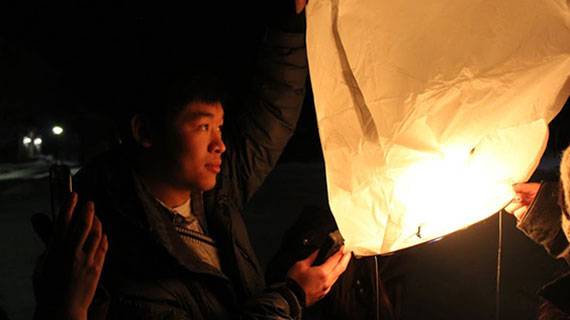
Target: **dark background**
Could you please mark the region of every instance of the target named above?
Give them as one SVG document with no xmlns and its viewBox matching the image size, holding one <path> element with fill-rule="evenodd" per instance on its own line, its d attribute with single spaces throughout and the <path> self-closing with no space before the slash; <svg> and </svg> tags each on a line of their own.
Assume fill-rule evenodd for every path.
<svg viewBox="0 0 570 320">
<path fill-rule="evenodd" d="M 228 2 L 212 1 L 197 4 L 193 2 L 146 3 L 139 1 L 24 1 L 0 4 L 0 306 L 6 309 L 11 319 L 29 319 L 34 308 L 30 278 L 34 261 L 43 247 L 31 230 L 29 218 L 34 212 L 49 212 L 49 188 L 46 176 L 46 168 L 55 161 L 64 161 L 76 169 L 82 161 L 103 150 L 118 139 L 118 119 L 137 99 L 131 95 L 137 82 L 159 69 L 204 67 L 210 68 L 223 78 L 230 90 L 231 99 L 241 99 L 248 91 L 257 47 L 266 23 L 275 21 L 277 13 L 275 2 L 265 1 Z M 493 319 L 495 310 L 495 280 L 497 237 L 497 215 L 437 242 L 408 250 L 403 309 L 404 319 Z M 326 194 L 323 164 L 310 87 L 298 129 L 284 153 L 278 166 L 256 196 L 248 210 L 248 223 L 253 242 L 264 265 L 278 247 L 282 233 L 293 223 L 303 206 L 310 204 L 326 205 Z M 512 217 L 504 217 L 503 285 L 501 297 L 502 319 L 535 319 L 538 302 L 535 290 L 565 267 L 554 261 L 513 227 Z M 556 179 L 559 153 L 570 142 L 569 107 L 565 108 L 552 123 L 548 150 L 534 179 Z M 42 155 L 39 159 L 23 158 L 20 150 L 22 137 L 32 131 L 44 139 Z M 64 136 L 54 137 L 48 132 L 55 123 L 65 128 Z"/>
</svg>

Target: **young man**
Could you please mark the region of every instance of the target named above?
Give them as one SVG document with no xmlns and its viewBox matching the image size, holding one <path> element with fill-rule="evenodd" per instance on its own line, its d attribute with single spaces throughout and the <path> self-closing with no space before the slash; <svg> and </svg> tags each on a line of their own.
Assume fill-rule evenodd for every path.
<svg viewBox="0 0 570 320">
<path fill-rule="evenodd" d="M 225 124 L 221 97 L 215 83 L 207 77 L 184 78 L 168 83 L 157 99 L 146 108 L 132 117 L 131 124 L 133 143 L 105 154 L 84 167 L 76 178 L 76 190 L 82 200 L 94 200 L 96 213 L 108 238 L 109 245 L 100 288 L 108 293 L 104 303 L 91 309 L 105 310 L 106 318 L 181 319 L 225 319 L 229 318 L 266 319 L 300 319 L 303 306 L 312 304 L 323 297 L 348 264 L 351 255 L 339 251 L 320 266 L 312 266 L 316 253 L 294 265 L 288 272 L 288 281 L 266 288 L 262 272 L 249 241 L 241 211 L 274 166 L 294 130 L 303 100 L 307 70 L 303 33 L 285 33 L 273 30 L 265 38 L 252 98 L 236 121 Z"/>
</svg>

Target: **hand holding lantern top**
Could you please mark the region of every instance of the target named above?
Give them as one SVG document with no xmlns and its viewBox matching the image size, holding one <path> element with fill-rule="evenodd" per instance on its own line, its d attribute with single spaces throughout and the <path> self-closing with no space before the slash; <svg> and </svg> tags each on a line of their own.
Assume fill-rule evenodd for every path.
<svg viewBox="0 0 570 320">
<path fill-rule="evenodd" d="M 540 183 L 520 183 L 513 186 L 514 191 L 516 195 L 512 201 L 505 207 L 505 211 L 515 216 L 518 221 L 522 220 L 528 211 L 529 208 L 533 202 L 540 188 Z"/>
</svg>

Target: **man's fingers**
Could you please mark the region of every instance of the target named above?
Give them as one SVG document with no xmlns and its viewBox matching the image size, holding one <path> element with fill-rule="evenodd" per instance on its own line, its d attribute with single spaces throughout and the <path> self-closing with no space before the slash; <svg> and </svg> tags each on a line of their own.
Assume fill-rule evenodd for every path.
<svg viewBox="0 0 570 320">
<path fill-rule="evenodd" d="M 71 240 L 70 243 L 74 248 L 77 253 L 77 250 L 83 250 L 84 245 L 87 238 L 90 233 L 92 227 L 94 214 L 94 206 L 93 202 L 89 201 L 85 206 L 81 213 L 73 217 L 70 230 L 72 230 Z"/>
<path fill-rule="evenodd" d="M 513 189 L 516 194 L 514 201 L 522 203 L 524 205 L 530 205 L 534 200 L 540 188 L 540 183 L 523 183 L 519 184 L 514 184 Z"/>
<path fill-rule="evenodd" d="M 528 210 L 528 206 L 521 206 L 513 211 L 513 214 L 519 222 L 524 217 Z"/>
<path fill-rule="evenodd" d="M 331 290 L 333 286 L 332 285 L 328 287 L 324 292 L 322 296 L 321 298 L 320 296 L 320 299 L 324 298 Z"/>
<path fill-rule="evenodd" d="M 100 278 L 103 268 L 106 253 L 108 249 L 108 244 L 107 235 L 103 234 L 100 242 L 98 248 L 95 249 L 95 253 L 92 259 L 94 260 L 88 260 L 88 263 L 93 267 L 90 269 L 93 273 L 94 277 L 91 283 L 95 289 L 96 288 Z"/>
<path fill-rule="evenodd" d="M 516 210 L 522 207 L 523 206 L 522 203 L 521 203 L 517 201 L 513 201 L 507 205 L 504 209 L 506 211 L 510 214 L 513 214 L 515 210 Z"/>
<path fill-rule="evenodd" d="M 347 253 L 343 253 L 343 255 L 341 259 L 337 265 L 336 264 L 334 268 L 331 272 L 336 275 L 337 278 L 345 271 L 350 261 L 352 256 L 352 252 L 345 252 Z"/>
<path fill-rule="evenodd" d="M 102 266 L 105 259 L 106 254 L 108 250 L 109 245 L 108 243 L 108 239 L 107 235 L 103 233 L 103 236 L 98 248 L 94 257 L 94 261 L 97 265 L 101 265 Z"/>
<path fill-rule="evenodd" d="M 95 216 L 93 216 L 92 226 L 85 243 L 83 249 L 86 255 L 87 255 L 88 261 L 94 261 L 97 251 L 101 245 L 101 242 L 103 238 L 102 226 L 100 220 Z"/>
<path fill-rule="evenodd" d="M 78 197 L 77 193 L 73 192 L 69 195 L 69 199 L 66 202 L 66 206 L 62 208 L 62 209 L 57 218 L 54 231 L 55 232 L 55 236 L 58 240 L 64 237 L 68 231 L 71 220 L 78 201 Z"/>
<path fill-rule="evenodd" d="M 337 265 L 342 258 L 344 254 L 343 253 L 344 246 L 342 246 L 339 250 L 329 257 L 321 266 L 330 271 L 331 270 Z"/>
<path fill-rule="evenodd" d="M 68 206 L 65 211 L 64 222 L 65 226 L 69 225 L 72 219 L 73 213 L 77 204 L 78 200 L 78 194 L 74 192 L 72 192 L 70 196 L 70 200 L 69 201 Z"/>
<path fill-rule="evenodd" d="M 521 183 L 513 185 L 513 189 L 515 193 L 514 199 L 505 207 L 505 211 L 513 215 L 520 221 L 524 216 L 527 213 L 528 209 L 534 201 L 538 192 L 540 188 L 540 183 Z"/>
<path fill-rule="evenodd" d="M 336 253 L 341 255 L 340 259 L 337 264 L 332 267 L 332 270 L 328 271 L 327 274 L 326 280 L 324 284 L 324 292 L 320 298 L 324 297 L 331 289 L 340 276 L 346 269 L 351 259 L 352 254 L 351 252 L 343 253 L 342 249 Z"/>
<path fill-rule="evenodd" d="M 519 183 L 514 185 L 513 184 L 513 188 L 516 193 L 537 193 L 540 187 L 540 183 Z"/>
</svg>

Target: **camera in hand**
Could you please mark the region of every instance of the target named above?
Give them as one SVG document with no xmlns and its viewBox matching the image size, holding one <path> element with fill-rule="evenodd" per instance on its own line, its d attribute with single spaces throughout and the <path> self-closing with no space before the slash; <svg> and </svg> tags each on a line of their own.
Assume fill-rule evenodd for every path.
<svg viewBox="0 0 570 320">
<path fill-rule="evenodd" d="M 313 261 L 313 266 L 321 265 L 330 257 L 340 250 L 344 243 L 344 240 L 339 231 L 340 230 L 336 230 L 336 231 L 329 233 L 326 238 L 325 241 L 319 250 L 319 252 L 314 262 Z"/>
</svg>

